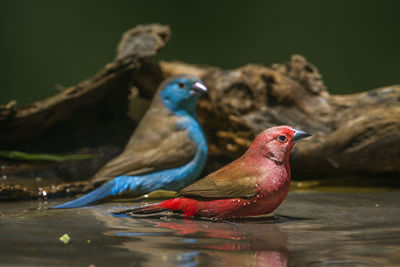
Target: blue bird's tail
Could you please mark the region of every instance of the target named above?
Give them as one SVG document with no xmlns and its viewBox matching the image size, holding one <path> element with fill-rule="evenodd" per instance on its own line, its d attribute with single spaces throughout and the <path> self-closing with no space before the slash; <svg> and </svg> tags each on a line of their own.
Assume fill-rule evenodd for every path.
<svg viewBox="0 0 400 267">
<path fill-rule="evenodd" d="M 113 187 L 114 187 L 113 183 L 109 182 L 105 184 L 104 184 L 98 188 L 87 194 L 79 198 L 69 202 L 52 207 L 53 208 L 57 209 L 76 208 L 85 206 L 96 201 L 104 198 L 108 196 L 113 195 L 112 192 Z"/>
<path fill-rule="evenodd" d="M 104 184 L 98 188 L 87 194 L 75 200 L 59 205 L 52 207 L 55 208 L 75 208 L 82 207 L 99 200 L 109 196 L 113 196 L 122 194 L 129 191 L 130 196 L 133 197 L 139 196 L 144 194 L 158 189 L 165 185 L 162 183 L 156 183 L 151 179 L 138 176 L 119 176 L 108 182 Z"/>
</svg>

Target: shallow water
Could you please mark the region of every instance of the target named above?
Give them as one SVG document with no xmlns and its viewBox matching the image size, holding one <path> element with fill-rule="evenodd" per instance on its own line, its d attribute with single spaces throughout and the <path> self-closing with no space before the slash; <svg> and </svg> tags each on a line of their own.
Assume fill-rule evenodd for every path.
<svg viewBox="0 0 400 267">
<path fill-rule="evenodd" d="M 131 207 L 142 203 L 113 202 L 85 208 L 68 210 L 47 210 L 46 207 L 61 203 L 66 200 L 42 201 L 33 201 L 0 203 L 0 264 L 10 266 L 32 265 L 69 266 L 158 266 L 283 266 L 287 263 L 291 266 L 387 266 L 400 265 L 400 191 L 355 194 L 323 192 L 291 192 L 285 201 L 276 211 L 274 215 L 249 220 L 216 222 L 208 221 L 197 221 L 169 218 L 136 219 L 112 216 L 110 212 Z M 72 238 L 66 245 L 59 239 L 65 232 Z"/>
</svg>

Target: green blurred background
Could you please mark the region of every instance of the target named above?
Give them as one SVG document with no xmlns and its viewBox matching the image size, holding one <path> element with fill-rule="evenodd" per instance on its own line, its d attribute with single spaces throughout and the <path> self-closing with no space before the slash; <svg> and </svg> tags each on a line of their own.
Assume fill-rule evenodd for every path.
<svg viewBox="0 0 400 267">
<path fill-rule="evenodd" d="M 116 45 L 124 31 L 138 24 L 157 22 L 170 25 L 173 32 L 172 39 L 156 59 L 181 61 L 214 65 L 226 68 L 235 68 L 250 62 L 268 65 L 286 61 L 295 53 L 301 54 L 318 67 L 331 93 L 348 93 L 362 91 L 386 85 L 395 84 L 400 81 L 400 1 L 320 1 L 183 1 L 167 0 L 125 1 L 85 0 L 81 1 L 1 0 L 0 5 L 0 105 L 16 98 L 21 105 L 55 94 L 60 86 L 70 86 L 92 75 L 114 58 Z"/>
</svg>

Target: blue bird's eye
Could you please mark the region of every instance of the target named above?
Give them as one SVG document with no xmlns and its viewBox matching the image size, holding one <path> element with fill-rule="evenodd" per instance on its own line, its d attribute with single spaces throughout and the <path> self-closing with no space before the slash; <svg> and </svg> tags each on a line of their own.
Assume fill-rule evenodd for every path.
<svg viewBox="0 0 400 267">
<path fill-rule="evenodd" d="M 184 83 L 180 82 L 179 81 L 178 86 L 179 88 L 183 89 L 185 87 Z"/>
</svg>

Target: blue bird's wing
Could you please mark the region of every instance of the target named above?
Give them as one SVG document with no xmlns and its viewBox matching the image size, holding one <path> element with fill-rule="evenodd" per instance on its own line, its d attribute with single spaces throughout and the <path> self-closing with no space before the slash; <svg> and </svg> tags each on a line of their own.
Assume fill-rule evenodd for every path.
<svg viewBox="0 0 400 267">
<path fill-rule="evenodd" d="M 177 127 L 182 118 L 171 113 L 163 104 L 161 99 L 156 95 L 150 108 L 139 124 L 130 140 L 128 142 L 124 150 L 121 154 L 110 161 L 99 170 L 92 179 L 93 183 L 98 184 L 112 179 L 115 177 L 123 175 L 139 175 L 179 167 L 184 165 L 193 159 L 197 149 L 195 143 L 188 135 L 187 130 Z"/>
</svg>

